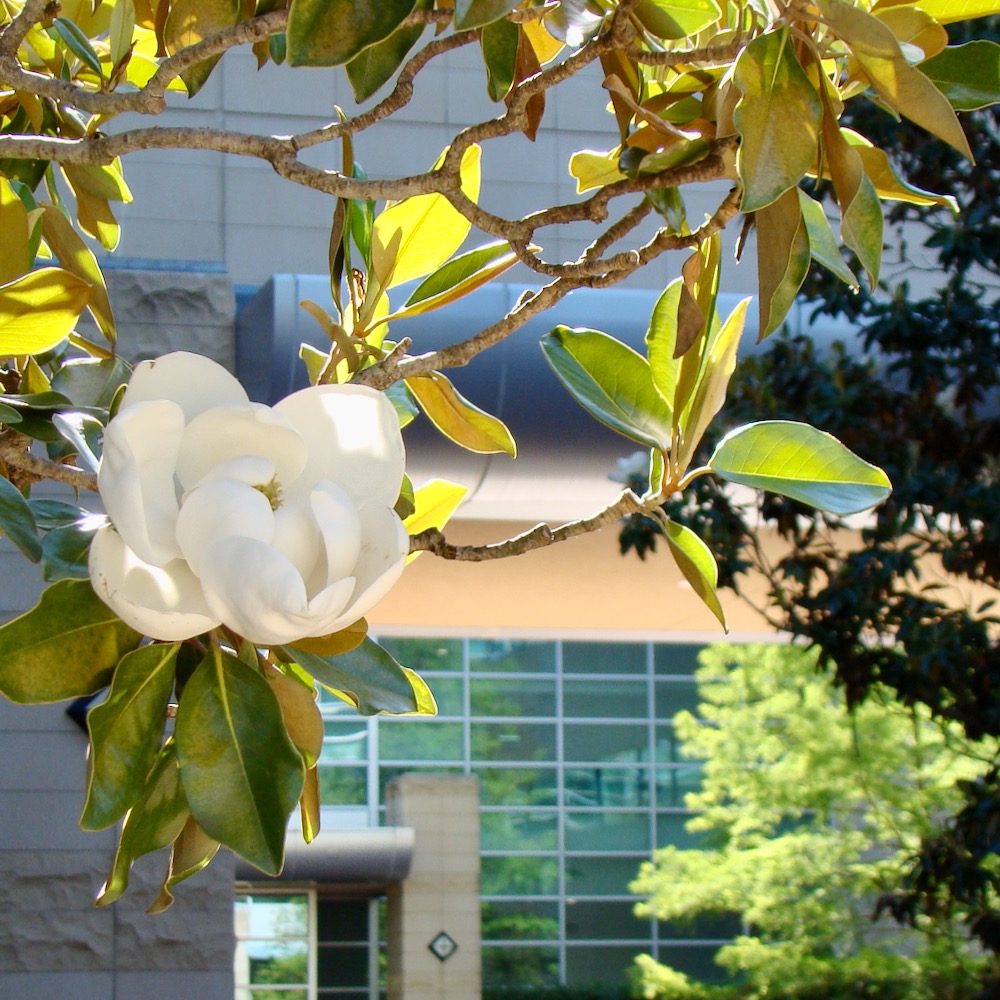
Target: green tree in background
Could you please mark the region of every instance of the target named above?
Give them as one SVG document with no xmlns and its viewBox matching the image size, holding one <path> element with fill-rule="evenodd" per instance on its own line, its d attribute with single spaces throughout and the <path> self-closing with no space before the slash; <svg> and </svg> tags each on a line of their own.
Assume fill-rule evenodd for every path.
<svg viewBox="0 0 1000 1000">
<path fill-rule="evenodd" d="M 683 923 L 715 916 L 738 915 L 745 931 L 718 952 L 717 961 L 740 985 L 702 988 L 644 955 L 639 963 L 645 995 L 667 997 L 815 998 L 868 997 L 931 1000 L 972 996 L 990 959 L 976 956 L 951 921 L 920 917 L 917 931 L 871 915 L 876 898 L 895 885 L 900 868 L 932 829 L 933 816 L 954 811 L 963 798 L 957 784 L 981 776 L 997 746 L 993 740 L 978 745 L 962 737 L 959 725 L 933 720 L 926 708 L 908 710 L 881 688 L 851 712 L 842 693 L 816 667 L 816 654 L 793 646 L 719 646 L 704 651 L 697 676 L 701 701 L 698 718 L 684 711 L 674 718 L 684 757 L 704 761 L 702 789 L 686 798 L 696 814 L 687 827 L 703 837 L 702 849 L 663 848 L 642 869 L 631 890 L 649 898 L 637 907 L 640 914 Z"/>
</svg>

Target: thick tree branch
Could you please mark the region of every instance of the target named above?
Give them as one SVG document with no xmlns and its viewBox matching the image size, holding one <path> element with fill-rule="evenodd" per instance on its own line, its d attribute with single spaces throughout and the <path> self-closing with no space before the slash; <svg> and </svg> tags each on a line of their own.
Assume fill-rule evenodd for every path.
<svg viewBox="0 0 1000 1000">
<path fill-rule="evenodd" d="M 478 546 L 460 546 L 449 543 L 440 529 L 429 529 L 411 538 L 411 552 L 426 551 L 445 559 L 459 561 L 480 562 L 516 556 L 582 535 L 596 531 L 628 515 L 642 512 L 646 508 L 638 496 L 630 490 L 625 490 L 614 503 L 593 516 L 567 523 L 555 529 L 543 523 L 522 534 L 499 542 Z"/>
<path fill-rule="evenodd" d="M 97 492 L 97 479 L 95 475 L 78 468 L 35 456 L 28 450 L 32 443 L 31 439 L 12 430 L 8 430 L 0 434 L 0 459 L 10 467 L 36 480 L 48 479 L 64 483 L 79 489 Z"/>
</svg>

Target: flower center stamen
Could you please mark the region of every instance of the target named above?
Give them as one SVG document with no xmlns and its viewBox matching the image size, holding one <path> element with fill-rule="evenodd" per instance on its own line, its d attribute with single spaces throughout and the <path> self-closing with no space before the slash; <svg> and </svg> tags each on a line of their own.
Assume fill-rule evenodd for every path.
<svg viewBox="0 0 1000 1000">
<path fill-rule="evenodd" d="M 283 504 L 283 490 L 275 474 L 268 483 L 254 486 L 253 488 L 263 494 L 268 501 L 272 510 L 276 512 Z"/>
</svg>

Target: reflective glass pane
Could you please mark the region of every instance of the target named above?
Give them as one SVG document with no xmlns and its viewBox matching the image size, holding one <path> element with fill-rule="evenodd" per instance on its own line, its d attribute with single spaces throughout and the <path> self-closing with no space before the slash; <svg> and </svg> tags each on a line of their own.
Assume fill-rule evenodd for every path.
<svg viewBox="0 0 1000 1000">
<path fill-rule="evenodd" d="M 566 816 L 566 848 L 570 851 L 649 851 L 649 816 L 645 813 L 589 812 L 567 811 Z"/>
<path fill-rule="evenodd" d="M 658 681 L 655 686 L 656 708 L 656 718 L 665 721 L 670 721 L 679 711 L 689 711 L 697 716 L 700 699 L 698 694 L 696 681 L 691 680 L 676 680 L 672 681 Z"/>
<path fill-rule="evenodd" d="M 472 759 L 478 761 L 554 761 L 556 757 L 556 727 L 552 724 L 518 723 L 471 723 L 471 747 Z"/>
<path fill-rule="evenodd" d="M 566 914 L 566 934 L 568 940 L 615 940 L 646 939 L 651 936 L 652 926 L 649 919 L 638 919 L 633 912 L 635 902 L 613 901 L 567 901 Z"/>
<path fill-rule="evenodd" d="M 567 768 L 564 780 L 565 789 L 564 793 L 566 806 L 589 807 L 635 807 L 649 804 L 649 776 L 647 768 L 623 768 L 600 766 Z"/>
<path fill-rule="evenodd" d="M 443 722 L 415 717 L 397 719 L 379 719 L 379 757 L 383 760 L 461 760 L 464 754 L 463 727 L 462 722 Z"/>
<path fill-rule="evenodd" d="M 557 902 L 523 901 L 499 902 L 486 900 L 482 904 L 482 940 L 550 940 L 559 938 L 558 906 Z"/>
<path fill-rule="evenodd" d="M 566 642 L 562 643 L 563 673 L 592 673 L 647 674 L 647 645 L 642 643 Z"/>
<path fill-rule="evenodd" d="M 480 799 L 483 805 L 556 805 L 556 771 L 552 768 L 511 768 L 479 766 L 472 769 L 480 778 Z"/>
<path fill-rule="evenodd" d="M 504 947 L 484 944 L 482 950 L 482 966 L 483 984 L 488 987 L 510 988 L 514 987 L 531 988 L 555 987 L 559 980 L 559 965 L 558 950 L 553 946 L 533 946 L 517 945 Z"/>
<path fill-rule="evenodd" d="M 241 938 L 265 938 L 288 937 L 308 934 L 308 898 L 304 895 L 242 895 L 237 897 L 235 908 L 236 934 Z"/>
<path fill-rule="evenodd" d="M 483 895 L 555 895 L 558 891 L 558 859 L 551 857 L 513 856 L 489 856 L 481 858 L 481 891 Z"/>
<path fill-rule="evenodd" d="M 368 729 L 366 722 L 355 717 L 352 721 L 326 721 L 324 728 L 324 741 L 320 761 L 366 761 L 368 753 L 367 733 Z"/>
<path fill-rule="evenodd" d="M 632 857 L 596 857 L 592 856 L 566 857 L 566 893 L 573 896 L 604 895 L 624 895 L 628 893 L 628 884 L 637 877 L 641 863 L 649 858 L 645 855 L 637 855 Z"/>
<path fill-rule="evenodd" d="M 494 672 L 540 672 L 553 673 L 555 669 L 555 644 L 551 642 L 518 641 L 473 639 L 469 641 L 469 665 L 471 671 Z"/>
<path fill-rule="evenodd" d="M 424 677 L 425 681 L 429 686 L 438 706 L 438 715 L 443 716 L 464 716 L 464 680 L 460 677 Z"/>
<path fill-rule="evenodd" d="M 696 792 L 700 789 L 702 768 L 700 764 L 693 763 L 686 765 L 678 765 L 674 767 L 657 769 L 657 805 L 662 806 L 670 806 L 681 807 L 685 806 L 685 796 L 690 793 Z"/>
<path fill-rule="evenodd" d="M 677 940 L 713 940 L 728 941 L 740 934 L 742 930 L 741 918 L 737 913 L 713 917 L 703 917 L 693 921 L 680 923 L 662 922 L 658 924 L 658 936 L 660 941 Z"/>
<path fill-rule="evenodd" d="M 367 804 L 367 771 L 365 767 L 331 766 L 320 766 L 318 773 L 321 803 L 328 806 L 363 805 Z"/>
<path fill-rule="evenodd" d="M 368 900 L 319 900 L 317 906 L 317 940 L 321 943 L 367 942 L 368 937 Z"/>
<path fill-rule="evenodd" d="M 706 647 L 698 644 L 655 644 L 654 649 L 654 665 L 655 673 L 659 675 L 692 675 L 699 667 L 697 656 Z"/>
<path fill-rule="evenodd" d="M 368 946 L 334 947 L 321 945 L 318 949 L 317 962 L 317 970 L 318 984 L 325 987 L 337 987 L 366 986 L 368 982 Z"/>
<path fill-rule="evenodd" d="M 432 765 L 428 766 L 408 765 L 399 766 L 382 766 L 379 770 L 380 803 L 384 804 L 386 800 L 385 787 L 390 780 L 401 775 L 421 772 L 437 774 L 464 774 L 464 768 L 457 766 Z M 385 823 L 384 810 L 380 821 Z"/>
<path fill-rule="evenodd" d="M 284 985 L 306 983 L 308 979 L 308 942 L 304 940 L 289 939 L 260 941 L 251 939 L 243 942 L 249 963 L 249 984 Z"/>
<path fill-rule="evenodd" d="M 622 991 L 627 985 L 629 973 L 634 964 L 634 959 L 638 949 L 634 946 L 605 946 L 589 945 L 566 948 L 566 967 L 567 985 L 579 987 L 605 985 Z"/>
<path fill-rule="evenodd" d="M 686 828 L 686 824 L 693 814 L 685 811 L 658 814 L 656 822 L 657 830 L 657 847 L 672 845 L 684 849 L 701 847 L 704 843 L 701 835 L 689 833 Z"/>
<path fill-rule="evenodd" d="M 470 682 L 470 693 L 471 713 L 473 717 L 505 716 L 554 717 L 556 710 L 555 679 L 535 680 L 473 677 Z"/>
<path fill-rule="evenodd" d="M 483 811 L 481 815 L 482 849 L 496 851 L 525 851 L 556 850 L 558 845 L 557 820 L 555 813 L 525 812 L 499 812 Z"/>
<path fill-rule="evenodd" d="M 727 973 L 714 962 L 714 957 L 719 948 L 713 945 L 660 944 L 659 951 L 659 961 L 694 979 L 703 982 L 718 982 L 727 979 Z"/>
<path fill-rule="evenodd" d="M 646 681 L 571 680 L 566 679 L 563 688 L 563 709 L 565 717 L 620 718 L 647 719 L 650 707 Z"/>
<path fill-rule="evenodd" d="M 656 743 L 655 756 L 656 761 L 662 763 L 680 763 L 684 758 L 680 755 L 679 743 L 676 739 L 673 724 L 657 725 L 655 739 Z"/>
<path fill-rule="evenodd" d="M 429 671 L 462 671 L 462 639 L 415 638 L 409 637 L 381 637 L 377 641 L 405 666 L 422 674 Z"/>
<path fill-rule="evenodd" d="M 567 723 L 564 728 L 564 749 L 566 761 L 620 762 L 624 763 L 648 760 L 649 733 L 646 726 L 635 724 L 621 724 L 601 725 L 594 723 Z"/>
</svg>

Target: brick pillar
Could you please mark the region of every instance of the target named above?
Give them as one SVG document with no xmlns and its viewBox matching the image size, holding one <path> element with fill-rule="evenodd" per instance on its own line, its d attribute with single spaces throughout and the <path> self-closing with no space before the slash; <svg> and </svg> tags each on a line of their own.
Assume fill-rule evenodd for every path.
<svg viewBox="0 0 1000 1000">
<path fill-rule="evenodd" d="M 479 1000 L 481 993 L 480 877 L 480 837 L 478 779 L 473 776 L 410 774 L 393 779 L 387 786 L 387 824 L 414 828 L 415 849 L 409 878 L 391 887 L 388 894 L 388 1000 Z M 442 961 L 429 947 L 442 932 L 454 941 L 454 950 Z M 448 952 L 446 940 L 440 953 Z"/>
</svg>

